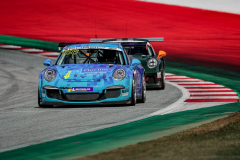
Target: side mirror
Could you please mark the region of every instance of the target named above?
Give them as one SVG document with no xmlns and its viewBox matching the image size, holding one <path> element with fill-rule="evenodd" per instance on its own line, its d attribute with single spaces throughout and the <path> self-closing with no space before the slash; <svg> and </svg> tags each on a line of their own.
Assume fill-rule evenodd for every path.
<svg viewBox="0 0 240 160">
<path fill-rule="evenodd" d="M 52 60 L 48 59 L 44 61 L 43 64 L 45 66 L 51 66 L 52 64 L 51 65 L 51 61 Z"/>
<path fill-rule="evenodd" d="M 164 56 L 166 56 L 166 52 L 161 50 L 162 51 L 159 51 L 157 59 L 158 58 L 159 59 Z"/>
<path fill-rule="evenodd" d="M 131 65 L 134 66 L 141 64 L 141 62 L 137 59 L 133 59 Z"/>
</svg>

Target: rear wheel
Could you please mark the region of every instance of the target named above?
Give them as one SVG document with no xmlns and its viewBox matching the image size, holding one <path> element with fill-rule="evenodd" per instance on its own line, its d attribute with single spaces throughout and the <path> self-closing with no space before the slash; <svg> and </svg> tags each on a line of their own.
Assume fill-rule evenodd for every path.
<svg viewBox="0 0 240 160">
<path fill-rule="evenodd" d="M 39 91 L 38 89 L 38 106 L 42 108 L 50 108 L 54 106 L 52 105 L 44 105 L 40 104 L 40 100 Z"/>
<path fill-rule="evenodd" d="M 161 90 L 165 89 L 165 72 L 164 67 L 161 72 L 161 77 L 160 86 L 161 84 L 160 89 L 163 89 Z"/>
<path fill-rule="evenodd" d="M 136 97 L 136 87 L 134 79 L 132 83 L 132 87 L 131 100 L 131 105 L 134 106 L 136 105 L 137 98 Z"/>
<path fill-rule="evenodd" d="M 146 82 L 145 77 L 143 74 L 142 87 L 142 97 L 140 101 L 141 103 L 145 103 L 146 99 Z"/>
</svg>

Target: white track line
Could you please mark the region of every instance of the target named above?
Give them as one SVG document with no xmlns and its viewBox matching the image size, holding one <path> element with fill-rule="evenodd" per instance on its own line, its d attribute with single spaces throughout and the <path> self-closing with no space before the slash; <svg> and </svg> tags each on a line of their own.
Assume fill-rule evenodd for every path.
<svg viewBox="0 0 240 160">
<path fill-rule="evenodd" d="M 234 92 L 223 92 L 225 93 L 221 92 L 201 92 L 199 93 L 195 92 L 193 93 L 189 93 L 192 95 L 210 95 L 223 94 L 236 95 L 238 95 Z"/>
<path fill-rule="evenodd" d="M 171 82 L 176 83 L 182 85 L 187 84 L 185 85 L 192 84 L 216 84 L 212 82 L 206 82 L 202 81 L 194 82 L 188 81 L 190 82 L 175 82 L 171 81 Z"/>
<path fill-rule="evenodd" d="M 205 92 L 219 90 L 223 90 L 227 92 L 228 91 L 230 91 L 235 92 L 228 88 L 217 88 L 215 89 L 187 89 L 190 91 L 200 91 Z"/>
<path fill-rule="evenodd" d="M 174 83 L 168 82 L 166 82 L 176 87 L 181 90 L 181 91 L 183 94 L 181 98 L 177 101 L 169 106 L 165 108 L 155 112 L 149 115 L 152 115 L 150 116 L 161 115 L 166 114 L 174 111 L 175 110 L 180 108 L 186 104 L 186 102 L 184 102 L 185 100 L 190 98 L 190 93 L 185 88 Z"/>
<path fill-rule="evenodd" d="M 209 96 L 211 95 L 204 97 L 206 96 L 200 96 L 198 97 L 199 96 L 189 98 L 192 99 L 236 99 L 239 97 L 237 96 Z"/>
<path fill-rule="evenodd" d="M 213 85 L 196 85 L 192 84 L 190 85 L 184 84 L 180 84 L 181 86 L 186 87 L 205 87 L 205 88 L 209 87 L 213 87 L 220 88 L 225 86 L 215 84 Z"/>
</svg>

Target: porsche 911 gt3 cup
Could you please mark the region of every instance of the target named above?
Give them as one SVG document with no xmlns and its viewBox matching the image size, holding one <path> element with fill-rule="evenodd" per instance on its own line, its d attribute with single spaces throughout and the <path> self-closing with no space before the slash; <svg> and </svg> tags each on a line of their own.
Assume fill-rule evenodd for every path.
<svg viewBox="0 0 240 160">
<path fill-rule="evenodd" d="M 65 46 L 53 66 L 50 59 L 45 60 L 43 64 L 48 67 L 40 73 L 39 76 L 38 103 L 40 107 L 53 107 L 53 105 L 74 105 L 101 104 L 110 103 L 114 104 L 118 103 L 135 105 L 137 100 L 144 103 L 146 99 L 146 92 L 145 71 L 138 59 L 134 59 L 130 62 L 128 55 L 124 52 L 122 47 L 120 44 L 98 43 L 87 43 L 83 44 L 77 44 Z"/>
</svg>

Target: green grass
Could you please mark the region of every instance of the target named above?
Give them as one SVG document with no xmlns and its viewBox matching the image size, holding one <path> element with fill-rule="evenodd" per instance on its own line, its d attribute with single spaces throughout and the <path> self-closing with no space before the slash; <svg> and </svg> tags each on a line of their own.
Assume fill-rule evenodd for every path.
<svg viewBox="0 0 240 160">
<path fill-rule="evenodd" d="M 143 142 L 125 147 L 116 149 L 108 152 L 104 152 L 91 156 L 85 157 L 78 160 L 110 160 L 115 159 L 115 160 L 138 159 L 156 160 L 159 159 L 167 160 L 182 159 L 186 160 L 199 159 L 207 160 L 210 159 L 217 160 L 236 159 L 240 159 L 240 112 L 233 115 L 201 126 L 196 128 L 166 137 L 146 142 Z"/>
</svg>

